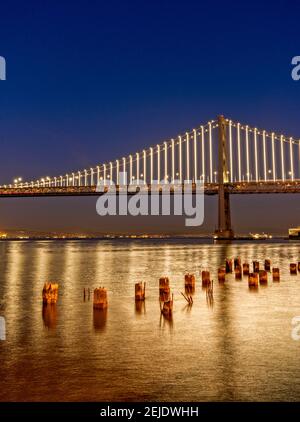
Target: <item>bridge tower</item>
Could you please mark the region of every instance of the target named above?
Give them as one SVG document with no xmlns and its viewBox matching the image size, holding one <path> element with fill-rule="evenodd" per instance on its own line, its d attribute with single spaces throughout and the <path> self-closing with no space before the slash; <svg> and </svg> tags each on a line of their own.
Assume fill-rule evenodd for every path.
<svg viewBox="0 0 300 422">
<path fill-rule="evenodd" d="M 218 148 L 218 216 L 218 228 L 215 233 L 215 236 L 219 239 L 232 239 L 234 235 L 231 225 L 230 200 L 229 192 L 225 188 L 226 184 L 228 184 L 229 180 L 227 163 L 226 130 L 226 121 L 223 115 L 218 116 L 218 127 L 219 131 Z"/>
</svg>

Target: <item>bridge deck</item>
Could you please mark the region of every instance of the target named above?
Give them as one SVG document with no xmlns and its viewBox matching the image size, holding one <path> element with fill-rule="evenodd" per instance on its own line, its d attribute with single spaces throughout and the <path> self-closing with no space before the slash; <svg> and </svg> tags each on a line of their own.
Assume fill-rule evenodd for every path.
<svg viewBox="0 0 300 422">
<path fill-rule="evenodd" d="M 38 187 L 8 188 L 0 188 L 0 198 L 17 197 L 44 197 L 75 196 L 99 196 L 104 193 L 96 191 L 96 186 L 71 186 L 67 187 Z M 300 193 L 300 180 L 295 181 L 282 181 L 274 182 L 270 181 L 250 182 L 243 182 L 229 183 L 224 185 L 225 191 L 231 194 L 253 194 Z M 209 183 L 204 185 L 204 193 L 207 195 L 214 195 L 218 194 L 219 184 L 211 184 Z M 180 187 L 170 185 L 170 191 L 172 195 L 175 192 L 180 192 Z M 151 186 L 150 185 L 144 188 L 146 193 L 157 192 L 157 187 L 151 190 Z M 196 185 L 192 183 L 192 192 L 196 193 Z M 116 186 L 116 192 L 118 195 L 123 190 Z M 136 193 L 134 192 L 127 191 L 128 195 L 132 195 Z"/>
</svg>

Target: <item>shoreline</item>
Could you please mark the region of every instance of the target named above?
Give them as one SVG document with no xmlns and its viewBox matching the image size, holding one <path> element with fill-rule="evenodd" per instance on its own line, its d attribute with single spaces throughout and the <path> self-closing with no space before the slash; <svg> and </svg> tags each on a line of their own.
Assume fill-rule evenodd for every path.
<svg viewBox="0 0 300 422">
<path fill-rule="evenodd" d="M 115 236 L 109 237 L 105 236 L 89 237 L 81 237 L 76 236 L 72 237 L 59 238 L 51 237 L 32 237 L 24 238 L 16 237 L 4 238 L 0 238 L 0 242 L 19 241 L 60 241 L 58 242 L 67 241 L 101 241 L 105 240 L 112 241 L 150 241 L 181 240 L 210 241 L 213 243 L 222 243 L 227 242 L 227 243 L 244 241 L 255 242 L 257 243 L 261 242 L 274 243 L 274 241 L 287 241 L 296 242 L 300 241 L 300 238 L 291 239 L 291 238 L 284 236 L 274 236 L 270 239 L 266 238 L 259 239 L 255 239 L 248 236 L 239 236 L 232 239 L 214 239 L 213 236 L 202 237 L 188 236 L 173 236 L 151 237 L 121 237 Z"/>
</svg>

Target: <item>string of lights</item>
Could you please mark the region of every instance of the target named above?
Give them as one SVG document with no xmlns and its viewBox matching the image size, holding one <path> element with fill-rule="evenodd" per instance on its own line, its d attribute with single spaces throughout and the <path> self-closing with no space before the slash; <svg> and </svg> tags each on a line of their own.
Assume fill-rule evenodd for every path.
<svg viewBox="0 0 300 422">
<path fill-rule="evenodd" d="M 208 183 L 216 183 L 218 172 L 215 167 L 217 163 L 215 156 L 218 146 L 218 136 L 214 136 L 218 129 L 218 120 L 211 120 L 204 125 L 158 144 L 113 161 L 63 175 L 52 177 L 47 176 L 31 182 L 25 182 L 20 178 L 15 179 L 13 183 L 2 187 L 14 187 L 18 188 L 35 187 L 94 186 L 102 182 L 108 184 L 115 183 L 119 185 L 120 170 L 129 174 L 129 181 L 153 183 L 154 179 L 161 181 L 174 181 L 178 179 L 181 184 L 183 180 L 194 181 L 199 178 Z M 230 182 L 261 180 L 293 180 L 300 177 L 300 140 L 246 125 L 229 119 L 225 119 L 229 154 L 228 159 L 228 172 Z M 297 147 L 298 167 L 295 169 L 295 151 Z"/>
</svg>

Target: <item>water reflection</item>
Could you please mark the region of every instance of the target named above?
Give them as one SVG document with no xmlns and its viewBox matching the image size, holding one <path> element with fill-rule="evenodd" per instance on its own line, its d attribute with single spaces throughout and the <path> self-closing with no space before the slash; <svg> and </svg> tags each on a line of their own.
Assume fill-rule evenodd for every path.
<svg viewBox="0 0 300 422">
<path fill-rule="evenodd" d="M 56 242 L 4 242 L 0 249 L 0 291 L 1 315 L 5 317 L 7 340 L 0 343 L 0 400 L 146 400 L 174 400 L 263 400 L 300 400 L 300 364 L 299 343 L 291 340 L 290 331 L 292 317 L 300 314 L 300 275 L 294 276 L 289 275 L 289 262 L 299 262 L 299 246 L 294 243 L 236 243 L 206 244 L 199 241 L 148 241 Z M 259 284 L 256 290 L 249 289 L 247 277 L 237 282 L 233 273 L 228 275 L 223 285 L 215 282 L 212 291 L 201 288 L 200 273 L 202 269 L 210 270 L 212 279 L 217 280 L 217 269 L 224 264 L 224 259 L 240 256 L 242 262 L 271 258 L 272 265 L 280 268 L 281 283 L 273 283 L 270 273 L 267 288 Z M 166 275 L 170 280 L 170 288 L 174 295 L 174 307 L 171 315 L 162 315 L 159 305 L 159 278 Z M 92 301 L 83 300 L 83 288 L 92 290 L 102 284 L 108 289 L 109 310 L 93 310 Z M 42 286 L 48 280 L 56 280 L 59 284 L 59 297 L 57 305 L 42 307 Z M 147 300 L 134 302 L 134 284 L 141 281 L 147 283 Z M 188 272 L 196 275 L 196 291 L 184 291 L 184 275 Z M 184 292 L 193 296 L 193 305 L 189 306 L 185 298 L 180 293 Z M 51 376 L 55 367 L 55 377 Z"/>
<path fill-rule="evenodd" d="M 161 311 L 161 314 L 159 324 L 160 328 L 163 329 L 168 328 L 170 331 L 171 333 L 173 330 L 173 325 L 174 327 L 173 320 L 173 315 L 171 314 L 163 314 Z"/>
<path fill-rule="evenodd" d="M 95 331 L 104 332 L 106 327 L 107 317 L 107 308 L 103 309 L 93 309 L 93 324 Z"/>
<path fill-rule="evenodd" d="M 49 329 L 55 329 L 57 324 L 57 308 L 56 304 L 43 304 L 42 307 L 42 316 L 44 324 L 45 327 Z"/>
</svg>

